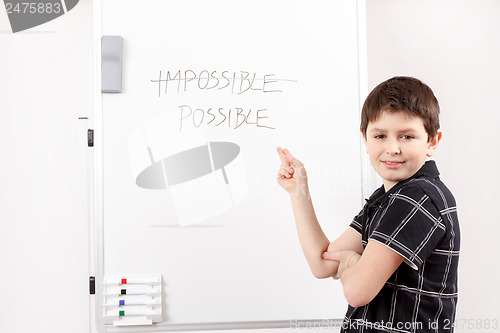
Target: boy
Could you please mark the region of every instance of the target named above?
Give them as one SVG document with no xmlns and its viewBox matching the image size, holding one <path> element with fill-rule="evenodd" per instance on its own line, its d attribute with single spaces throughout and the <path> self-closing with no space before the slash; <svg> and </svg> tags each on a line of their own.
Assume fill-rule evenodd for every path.
<svg viewBox="0 0 500 333">
<path fill-rule="evenodd" d="M 341 332 L 453 332 L 457 296 L 457 275 L 460 235 L 455 201 L 451 193 L 441 181 L 434 161 L 426 161 L 426 157 L 432 156 L 442 136 L 439 130 L 439 104 L 430 88 L 419 80 L 409 77 L 395 77 L 380 84 L 369 94 L 362 108 L 361 131 L 372 166 L 383 181 L 383 185 L 373 193 L 361 211 L 343 234 L 331 244 L 324 234 L 316 218 L 308 189 L 307 176 L 304 166 L 285 149 L 277 148 L 282 163 L 278 175 L 278 183 L 289 193 L 302 249 L 313 274 L 318 278 L 332 277 L 341 280 L 345 297 L 349 304 L 348 310 L 343 322 Z"/>
</svg>

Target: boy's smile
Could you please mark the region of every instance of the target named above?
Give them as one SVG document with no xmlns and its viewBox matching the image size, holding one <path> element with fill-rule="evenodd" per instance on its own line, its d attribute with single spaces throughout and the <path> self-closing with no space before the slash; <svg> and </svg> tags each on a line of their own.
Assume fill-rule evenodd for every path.
<svg viewBox="0 0 500 333">
<path fill-rule="evenodd" d="M 366 148 L 371 163 L 374 169 L 383 180 L 384 185 L 386 192 L 397 183 L 407 179 L 414 175 L 424 164 L 427 156 L 432 156 L 442 136 L 441 132 L 429 141 L 428 136 L 421 118 L 417 116 L 411 117 L 402 111 L 390 112 L 382 111 L 376 120 L 369 123 L 367 129 L 365 140 Z"/>
</svg>

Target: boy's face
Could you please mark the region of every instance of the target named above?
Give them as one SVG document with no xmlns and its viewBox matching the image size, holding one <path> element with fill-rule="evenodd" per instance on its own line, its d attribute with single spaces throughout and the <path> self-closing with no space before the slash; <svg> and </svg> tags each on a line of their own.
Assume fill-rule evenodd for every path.
<svg viewBox="0 0 500 333">
<path fill-rule="evenodd" d="M 428 142 L 428 135 L 424 127 L 423 120 L 419 117 L 410 117 L 402 112 L 381 112 L 378 119 L 368 124 L 365 140 L 366 148 L 371 163 L 376 172 L 383 180 L 386 192 L 397 183 L 407 179 L 414 175 L 424 164 L 427 156 L 432 156 L 442 136 L 441 132 Z"/>
</svg>

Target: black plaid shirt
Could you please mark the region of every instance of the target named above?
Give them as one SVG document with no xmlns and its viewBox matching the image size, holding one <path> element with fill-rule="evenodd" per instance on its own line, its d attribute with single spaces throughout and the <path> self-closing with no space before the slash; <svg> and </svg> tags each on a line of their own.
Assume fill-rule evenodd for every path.
<svg viewBox="0 0 500 333">
<path fill-rule="evenodd" d="M 357 308 L 349 306 L 341 332 L 453 332 L 457 299 L 457 275 L 460 241 L 460 234 L 455 201 L 453 195 L 439 179 L 439 173 L 434 161 L 428 161 L 414 176 L 397 184 L 386 193 L 383 186 L 375 191 L 367 201 L 363 209 L 354 219 L 350 226 L 361 234 L 364 248 L 370 239 L 380 242 L 403 256 L 405 260 L 385 284 L 377 296 L 367 305 Z"/>
</svg>

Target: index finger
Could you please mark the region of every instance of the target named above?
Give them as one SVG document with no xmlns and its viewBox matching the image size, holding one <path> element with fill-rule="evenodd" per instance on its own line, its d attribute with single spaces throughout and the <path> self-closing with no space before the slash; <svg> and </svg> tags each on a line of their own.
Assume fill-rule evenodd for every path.
<svg viewBox="0 0 500 333">
<path fill-rule="evenodd" d="M 285 157 L 290 161 L 296 160 L 295 159 L 295 157 L 290 153 L 288 149 L 284 148 L 283 151 Z"/>
<path fill-rule="evenodd" d="M 278 153 L 279 157 L 281 161 L 281 162 L 286 163 L 289 161 L 286 161 L 286 157 L 284 153 L 282 148 L 281 147 L 277 147 L 276 150 Z"/>
</svg>

